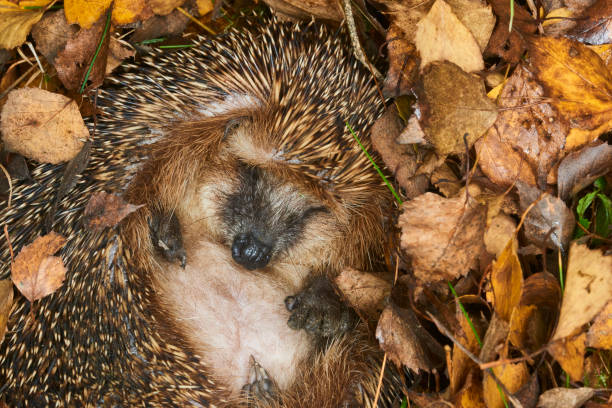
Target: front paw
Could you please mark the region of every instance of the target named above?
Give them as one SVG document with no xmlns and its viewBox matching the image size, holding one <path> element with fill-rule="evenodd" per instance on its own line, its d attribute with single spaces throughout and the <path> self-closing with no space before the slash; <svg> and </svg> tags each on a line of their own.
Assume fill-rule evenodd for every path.
<svg viewBox="0 0 612 408">
<path fill-rule="evenodd" d="M 278 392 L 277 386 L 266 370 L 251 356 L 250 358 L 249 383 L 243 386 L 242 391 L 243 395 L 249 402 L 248 406 L 252 406 L 258 401 L 262 402 L 269 401 L 273 401 L 277 398 Z"/>
<path fill-rule="evenodd" d="M 339 298 L 328 278 L 321 276 L 315 278 L 306 288 L 296 295 L 287 297 L 285 301 L 286 307 L 291 313 L 288 323 L 289 327 L 295 330 L 304 329 L 308 332 L 319 337 L 330 338 L 350 330 L 355 327 L 358 320 L 356 313 Z"/>
<path fill-rule="evenodd" d="M 186 265 L 186 253 L 183 245 L 182 234 L 180 228 L 180 224 L 175 214 L 171 214 L 156 212 L 151 215 L 149 224 L 152 242 L 156 250 L 169 262 L 173 262 L 178 261 L 183 269 Z"/>
</svg>

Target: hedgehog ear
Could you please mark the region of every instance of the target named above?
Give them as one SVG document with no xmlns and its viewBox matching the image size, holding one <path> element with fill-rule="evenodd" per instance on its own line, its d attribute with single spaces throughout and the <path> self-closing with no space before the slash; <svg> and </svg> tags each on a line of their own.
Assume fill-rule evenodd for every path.
<svg viewBox="0 0 612 408">
<path fill-rule="evenodd" d="M 246 116 L 240 116 L 242 117 L 238 117 L 230 119 L 226 124 L 223 137 L 222 140 L 225 141 L 237 131 L 240 127 L 240 126 L 246 122 L 250 121 L 248 117 Z"/>
</svg>

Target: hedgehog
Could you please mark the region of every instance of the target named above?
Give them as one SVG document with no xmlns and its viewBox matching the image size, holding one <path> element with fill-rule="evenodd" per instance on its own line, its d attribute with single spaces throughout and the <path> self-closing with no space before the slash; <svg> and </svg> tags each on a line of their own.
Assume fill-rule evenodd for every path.
<svg viewBox="0 0 612 408">
<path fill-rule="evenodd" d="M 352 56 L 345 37 L 317 23 L 280 23 L 273 18 L 264 25 L 249 24 L 212 39 L 198 38 L 190 47 L 170 54 L 154 51 L 110 78 L 97 95 L 98 123 L 87 123 L 94 136 L 87 168 L 80 174 L 75 187 L 63 197 L 54 216 L 53 229 L 68 239 L 60 253 L 68 272 L 62 288 L 33 305 L 21 297 L 13 305 L 6 334 L 0 346 L 0 395 L 9 406 L 258 406 L 311 407 L 372 406 L 380 369 L 380 354 L 367 332 L 367 325 L 343 302 L 331 280 L 345 267 L 368 269 L 380 257 L 387 232 L 385 222 L 393 207 L 384 186 L 346 125 L 350 125 L 366 148 L 370 147 L 368 132 L 384 106 L 369 75 Z M 0 215 L 16 252 L 40 234 L 62 174 L 62 165 L 39 164 L 32 170 L 32 181 L 23 181 L 14 188 L 12 208 L 3 207 Z M 93 193 L 103 191 L 117 194 L 142 207 L 117 226 L 97 232 L 84 227 L 81 218 L 86 202 Z M 399 394 L 386 375 L 379 407 L 391 402 Z M 1 278 L 9 277 L 10 252 L 3 240 Z"/>
</svg>

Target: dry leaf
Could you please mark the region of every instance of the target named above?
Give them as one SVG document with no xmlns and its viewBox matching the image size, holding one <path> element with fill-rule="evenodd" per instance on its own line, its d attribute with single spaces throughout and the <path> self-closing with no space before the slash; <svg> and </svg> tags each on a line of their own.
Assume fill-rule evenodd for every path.
<svg viewBox="0 0 612 408">
<path fill-rule="evenodd" d="M 478 44 L 481 51 L 485 49 L 489 40 L 495 25 L 496 19 L 492 11 L 491 6 L 480 0 L 446 0 L 447 4 L 451 7 L 454 13 L 459 19 L 465 27 L 469 29 Z"/>
<path fill-rule="evenodd" d="M 100 230 L 106 227 L 111 227 L 116 225 L 124 218 L 131 213 L 144 206 L 142 205 L 134 205 L 127 203 L 120 197 L 114 194 L 110 194 L 103 192 L 97 192 L 91 196 L 85 208 L 83 215 L 85 219 L 85 223 L 94 230 Z"/>
<path fill-rule="evenodd" d="M 509 324 L 496 313 L 494 312 L 488 326 L 483 340 L 483 344 L 479 354 L 480 361 L 487 362 L 492 361 L 498 358 L 499 356 L 506 357 L 507 349 L 504 345 L 509 333 Z"/>
<path fill-rule="evenodd" d="M 421 58 L 421 69 L 434 61 L 448 61 L 454 63 L 466 72 L 480 71 L 484 69 L 484 63 L 479 46 L 471 32 L 466 28 L 453 12 L 450 6 L 442 0 L 436 0 L 429 12 L 418 24 L 415 39 L 415 44 Z"/>
<path fill-rule="evenodd" d="M 13 303 L 13 283 L 8 279 L 0 280 L 0 345 L 3 339 L 6 332 L 7 325 L 10 311 Z"/>
<path fill-rule="evenodd" d="M 510 393 L 513 393 L 519 390 L 529 379 L 529 373 L 525 363 L 520 363 L 516 364 L 508 364 L 495 367 L 492 369 L 499 380 L 503 383 Z M 483 381 L 484 397 L 487 408 L 504 408 L 504 402 L 502 401 L 499 389 L 496 383 L 492 377 L 485 373 L 484 383 Z"/>
<path fill-rule="evenodd" d="M 498 56 L 512 64 L 518 63 L 525 49 L 524 35 L 536 32 L 537 28 L 536 22 L 526 9 L 516 2 L 514 4 L 513 30 L 509 32 L 510 12 L 510 8 L 507 0 L 489 0 L 489 4 L 493 7 L 494 14 L 498 17 L 497 22 L 486 49 L 485 56 L 490 55 Z"/>
<path fill-rule="evenodd" d="M 376 335 L 381 347 L 398 367 L 402 365 L 416 372 L 422 370 L 430 372 L 442 364 L 444 353 L 442 348 L 436 341 L 421 325 L 411 310 L 398 307 L 390 303 L 384 310 L 377 325 Z"/>
<path fill-rule="evenodd" d="M 313 16 L 321 19 L 335 21 L 343 21 L 344 15 L 340 7 L 340 3 L 338 2 L 326 0 L 264 0 L 270 7 L 284 15 L 300 19 L 309 19 Z"/>
<path fill-rule="evenodd" d="M 552 249 L 560 249 L 565 250 L 568 245 L 575 227 L 575 219 L 573 213 L 565 204 L 562 200 L 525 183 L 517 181 L 516 186 L 519 194 L 521 211 L 525 211 L 534 201 L 539 200 L 530 210 L 525 218 L 523 228 L 527 239 L 532 243 L 540 247 L 546 247 Z"/>
<path fill-rule="evenodd" d="M 451 280 L 466 275 L 469 270 L 476 268 L 479 255 L 484 247 L 483 237 L 486 215 L 484 206 L 480 205 L 471 199 L 466 203 L 465 193 L 457 197 L 448 199 L 432 193 L 426 193 L 403 204 L 399 224 L 402 230 L 401 241 L 401 247 L 410 258 L 415 276 L 425 282 L 433 282 L 445 279 Z"/>
<path fill-rule="evenodd" d="M 565 150 L 571 150 L 594 140 L 601 134 L 612 129 L 612 74 L 598 55 L 583 44 L 564 38 L 537 37 L 530 40 L 529 47 L 531 64 L 534 68 L 536 76 L 545 88 L 547 94 L 553 98 L 552 103 L 570 123 L 572 128 L 566 140 Z"/>
<path fill-rule="evenodd" d="M 493 291 L 494 301 L 493 299 L 494 308 L 497 313 L 504 321 L 509 322 L 512 314 L 519 302 L 522 288 L 523 278 L 522 269 L 517 254 L 517 242 L 514 237 L 509 241 L 497 260 L 493 264 L 491 275 L 491 283 Z"/>
<path fill-rule="evenodd" d="M 113 23 L 119 25 L 125 25 L 148 18 L 152 16 L 152 12 L 144 0 L 115 0 L 113 4 L 112 19 Z"/>
<path fill-rule="evenodd" d="M 21 8 L 16 4 L 7 0 L 0 0 L 0 49 L 5 48 L 10 49 L 18 46 L 24 43 L 33 25 L 37 23 L 43 15 L 44 9 L 28 10 Z M 47 5 L 50 1 L 45 2 Z"/>
<path fill-rule="evenodd" d="M 180 6 L 182 6 L 185 0 L 149 0 L 149 5 L 153 12 L 157 15 L 166 15 L 171 13 L 175 9 Z"/>
<path fill-rule="evenodd" d="M 382 0 L 388 10 L 388 14 L 391 22 L 391 25 L 402 32 L 401 38 L 410 43 L 414 43 L 417 29 L 417 25 L 425 16 L 433 3 L 420 0 L 405 0 L 401 1 L 391 0 Z"/>
<path fill-rule="evenodd" d="M 548 351 L 555 360 L 560 364 L 562 368 L 570 377 L 574 381 L 580 381 L 583 379 L 584 367 L 584 356 L 586 349 L 586 333 L 582 333 L 574 337 L 570 337 L 555 341 L 548 345 Z"/>
<path fill-rule="evenodd" d="M 463 186 L 462 183 L 454 172 L 447 164 L 443 163 L 434 170 L 431 175 L 431 183 L 447 198 L 456 196 L 460 191 Z"/>
<path fill-rule="evenodd" d="M 428 141 L 434 146 L 439 156 L 445 156 L 451 154 L 466 154 L 466 149 L 464 137 L 465 134 L 469 149 L 477 139 L 488 130 L 495 121 L 497 114 L 495 105 L 486 95 L 483 81 L 463 71 L 457 66 L 449 62 L 436 62 L 427 66 L 423 73 L 422 82 L 419 86 L 419 108 L 422 114 L 421 121 L 422 128 Z"/>
<path fill-rule="evenodd" d="M 485 401 L 484 403 L 482 384 L 480 380 L 480 377 L 471 372 L 463 388 L 457 393 L 452 395 L 452 402 L 454 402 L 456 408 L 486 408 Z"/>
<path fill-rule="evenodd" d="M 530 377 L 527 383 L 524 384 L 518 391 L 514 393 L 513 397 L 521 404 L 523 408 L 534 408 L 536 404 L 541 391 L 540 388 L 538 375 L 536 370 Z M 512 405 L 518 407 L 518 404 L 514 405 Z"/>
<path fill-rule="evenodd" d="M 487 251 L 498 258 L 506 247 L 507 243 L 513 238 L 516 227 L 516 221 L 511 217 L 503 213 L 499 213 L 490 220 L 484 234 L 484 241 Z"/>
<path fill-rule="evenodd" d="M 141 22 L 140 26 L 135 31 L 130 40 L 133 43 L 153 38 L 156 38 L 168 36 L 178 36 L 182 34 L 190 20 L 187 16 L 175 9 L 172 13 L 164 16 L 153 16 Z"/>
<path fill-rule="evenodd" d="M 417 51 L 415 46 L 404 37 L 404 32 L 396 25 L 392 24 L 388 29 L 386 38 L 389 66 L 383 86 L 383 94 L 387 97 L 394 97 L 409 94 L 415 83 L 418 73 L 419 60 Z"/>
<path fill-rule="evenodd" d="M 11 268 L 12 272 L 11 277 L 14 284 L 25 297 L 31 302 L 35 301 L 52 293 L 62 285 L 65 275 L 66 270 L 62 262 L 61 258 L 53 256 L 65 243 L 65 238 L 54 231 L 46 235 L 36 238 L 33 243 L 22 248 L 18 255 L 16 256 Z"/>
<path fill-rule="evenodd" d="M 609 0 L 598 0 L 590 7 L 583 11 L 583 13 L 575 18 L 576 22 L 575 27 L 567 35 L 583 43 L 593 44 L 597 45 L 608 44 L 612 42 L 612 2 Z"/>
<path fill-rule="evenodd" d="M 196 2 L 198 9 L 198 13 L 201 17 L 212 11 L 214 7 L 213 0 L 197 0 Z"/>
<path fill-rule="evenodd" d="M 352 307 L 369 315 L 377 315 L 384 309 L 384 302 L 391 292 L 391 283 L 374 274 L 363 272 L 350 268 L 346 268 L 335 278 L 335 282 L 347 301 L 350 303 Z"/>
<path fill-rule="evenodd" d="M 64 0 L 64 10 L 67 21 L 71 24 L 75 23 L 80 25 L 82 29 L 89 29 L 104 14 L 111 4 L 113 0 Z"/>
<path fill-rule="evenodd" d="M 453 348 L 451 364 L 449 368 L 450 388 L 451 395 L 455 395 L 464 385 L 469 377 L 471 371 L 478 368 L 476 363 L 469 357 L 454 343 Z M 458 341 L 473 354 L 477 355 L 480 347 L 475 333 L 472 329 L 466 317 L 461 311 L 459 307 L 456 307 L 456 318 L 459 324 L 459 330 L 454 334 Z"/>
<path fill-rule="evenodd" d="M 32 29 L 32 34 L 38 51 L 44 55 L 47 60 L 52 63 L 59 52 L 64 48 L 67 41 L 77 33 L 79 29 L 77 25 L 70 25 L 67 21 L 63 10 L 54 11 L 46 14 Z"/>
<path fill-rule="evenodd" d="M 595 179 L 608 173 L 612 168 L 612 146 L 604 142 L 597 141 L 593 144 L 585 147 L 575 152 L 568 154 L 561 162 L 557 171 L 557 182 L 559 195 L 561 199 L 566 200 L 578 193 L 581 190 L 592 183 Z"/>
<path fill-rule="evenodd" d="M 557 340 L 571 335 L 576 332 L 585 324 L 589 322 L 602 311 L 604 307 L 612 298 L 612 279 L 610 279 L 610 271 L 612 271 L 612 256 L 604 256 L 601 250 L 592 250 L 584 245 L 573 243 L 570 248 L 565 288 L 559 321 L 552 340 Z"/>
<path fill-rule="evenodd" d="M 612 301 L 610 301 L 594 320 L 587 333 L 587 346 L 601 349 L 612 350 Z"/>
<path fill-rule="evenodd" d="M 77 154 L 83 145 L 83 139 L 89 138 L 89 133 L 81 117 L 76 103 L 65 96 L 34 88 L 23 88 L 14 90 L 9 93 L 7 102 L 3 108 L 1 116 L 1 129 L 6 150 L 18 152 L 29 158 L 42 162 L 57 163 L 69 160 Z"/>
<path fill-rule="evenodd" d="M 517 179 L 532 185 L 545 185 L 548 174 L 557 161 L 564 146 L 568 127 L 559 117 L 557 112 L 547 103 L 542 103 L 543 89 L 535 81 L 531 73 L 520 65 L 506 83 L 498 99 L 498 105 L 501 109 L 495 123 L 483 138 L 476 143 L 480 168 L 490 180 L 504 188 L 513 184 Z"/>
<path fill-rule="evenodd" d="M 537 406 L 539 408 L 556 408 L 560 407 L 567 408 L 579 408 L 587 401 L 594 396 L 594 390 L 586 387 L 578 388 L 564 388 L 561 387 L 548 390 L 541 394 Z"/>
</svg>

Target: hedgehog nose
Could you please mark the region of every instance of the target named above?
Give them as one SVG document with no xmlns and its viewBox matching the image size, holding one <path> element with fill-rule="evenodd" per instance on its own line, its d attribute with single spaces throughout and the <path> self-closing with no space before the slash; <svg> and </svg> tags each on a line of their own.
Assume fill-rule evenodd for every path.
<svg viewBox="0 0 612 408">
<path fill-rule="evenodd" d="M 252 233 L 241 233 L 236 236 L 232 244 L 232 256 L 234 260 L 249 270 L 253 270 L 265 267 L 269 262 L 271 255 L 271 247 L 257 239 Z"/>
</svg>

